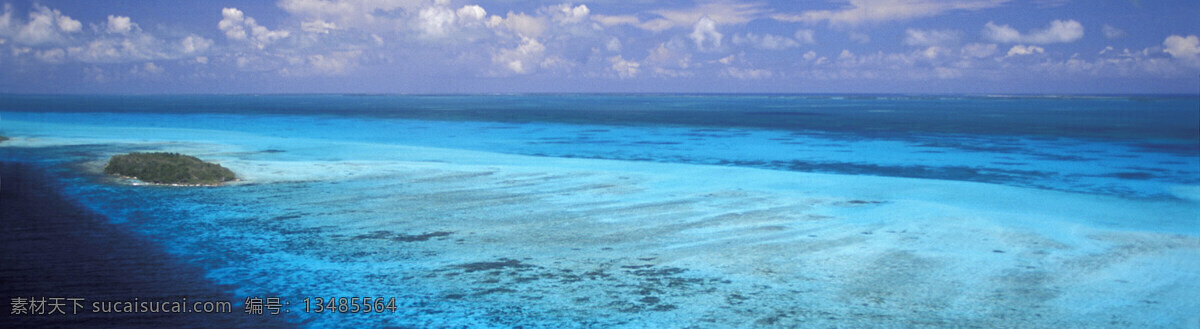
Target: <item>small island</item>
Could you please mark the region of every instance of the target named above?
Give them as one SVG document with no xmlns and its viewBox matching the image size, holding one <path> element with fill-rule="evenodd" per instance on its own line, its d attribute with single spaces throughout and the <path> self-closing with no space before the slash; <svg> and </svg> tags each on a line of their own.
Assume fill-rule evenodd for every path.
<svg viewBox="0 0 1200 329">
<path fill-rule="evenodd" d="M 237 179 L 232 171 L 217 164 L 204 162 L 195 157 L 175 153 L 158 152 L 154 153 L 132 153 L 113 156 L 104 168 L 104 173 L 107 174 L 133 178 L 149 183 L 171 185 L 204 185 L 209 186 L 216 185 Z"/>
<path fill-rule="evenodd" d="M 0 142 L 3 142 L 8 140 L 9 138 L 5 136 L 0 135 Z"/>
</svg>

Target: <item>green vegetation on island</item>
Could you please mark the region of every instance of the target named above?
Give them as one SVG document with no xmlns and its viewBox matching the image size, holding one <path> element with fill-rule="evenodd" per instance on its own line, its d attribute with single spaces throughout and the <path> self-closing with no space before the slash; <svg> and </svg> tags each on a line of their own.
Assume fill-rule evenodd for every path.
<svg viewBox="0 0 1200 329">
<path fill-rule="evenodd" d="M 174 153 L 157 152 L 155 153 L 132 153 L 113 156 L 104 168 L 104 174 L 116 175 L 135 178 L 142 181 L 159 184 L 192 185 L 216 185 L 229 181 L 236 180 L 233 172 L 217 164 L 204 162 L 195 157 Z"/>
<path fill-rule="evenodd" d="M 0 136 L 0 142 L 3 142 L 9 139 L 9 138 L 4 136 Z"/>
</svg>

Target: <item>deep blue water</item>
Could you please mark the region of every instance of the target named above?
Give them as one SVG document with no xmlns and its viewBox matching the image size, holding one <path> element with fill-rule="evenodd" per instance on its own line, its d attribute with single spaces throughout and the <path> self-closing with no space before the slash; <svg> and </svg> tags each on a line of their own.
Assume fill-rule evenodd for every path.
<svg viewBox="0 0 1200 329">
<path fill-rule="evenodd" d="M 7 95 L 0 98 L 0 111 L 25 112 L 196 114 L 301 115 L 520 123 L 543 122 L 607 125 L 673 125 L 715 128 L 760 128 L 799 131 L 837 132 L 860 136 L 891 136 L 908 137 L 914 134 L 972 134 L 1010 136 L 1036 136 L 1044 138 L 1085 137 L 1114 140 L 1143 140 L 1146 148 L 1196 154 L 1200 150 L 1187 142 L 1200 138 L 1196 125 L 1200 118 L 1197 96 L 1067 96 L 1059 97 L 854 95 L 550 95 L 448 95 L 442 96 L 342 95 L 118 96 Z M 1154 142 L 1175 142 L 1160 145 Z"/>
<path fill-rule="evenodd" d="M 241 327 L 284 328 L 295 327 L 290 316 L 269 317 L 244 315 L 240 299 L 232 294 L 232 287 L 215 284 L 206 279 L 204 268 L 164 252 L 162 246 L 124 226 L 118 225 L 64 195 L 65 184 L 79 184 L 77 176 L 62 172 L 64 168 L 24 159 L 28 162 L 0 162 L 0 218 L 4 219 L 0 231 L 0 264 L 0 296 L 4 297 L 5 315 L 0 322 L 6 327 L 117 327 L 140 328 L 185 327 Z M 135 313 L 129 314 L 93 313 L 94 302 L 130 301 L 135 298 L 139 301 L 223 301 L 237 305 L 230 313 L 208 314 L 186 313 Z M 39 299 L 62 298 L 83 298 L 78 309 L 69 300 L 62 309 L 67 314 L 53 314 L 49 305 L 36 314 L 10 314 L 14 298 Z"/>
<path fill-rule="evenodd" d="M 420 220 L 452 218 L 469 208 L 398 209 L 380 200 L 404 193 L 408 183 L 399 178 L 302 179 L 287 182 L 190 189 L 122 185 L 82 169 L 88 163 L 121 152 L 213 145 L 222 151 L 204 154 L 218 159 L 277 163 L 424 160 L 387 152 L 380 145 L 400 145 L 558 158 L 601 159 L 757 168 L 788 172 L 810 172 L 978 182 L 1165 203 L 1195 202 L 1193 191 L 1200 182 L 1200 99 L 1194 96 L 1147 96 L 1025 97 L 864 95 L 474 95 L 414 96 L 376 95 L 74 96 L 2 95 L 0 99 L 0 134 L 28 143 L 52 139 L 50 146 L 0 147 L 0 191 L 4 239 L 3 297 L 68 295 L 96 299 L 186 297 L 234 301 L 234 315 L 79 317 L 52 320 L 51 325 L 91 325 L 116 321 L 128 326 L 198 326 L 281 327 L 313 323 L 312 317 L 289 316 L 258 318 L 242 315 L 240 299 L 248 295 L 278 295 L 296 300 L 309 295 L 385 294 L 403 297 L 401 316 L 379 318 L 375 325 L 424 326 L 533 324 L 550 328 L 569 321 L 543 314 L 528 314 L 529 321 L 513 321 L 510 314 L 440 295 L 454 287 L 404 285 L 422 270 L 408 261 L 467 262 L 461 259 L 437 260 L 438 249 L 406 245 L 394 256 L 375 263 L 358 260 L 384 251 L 344 251 L 379 237 L 324 224 L 375 218 L 375 213 L 400 214 L 394 221 L 398 226 L 428 227 Z M 1162 218 L 1164 231 L 1189 224 L 1185 218 Z M 424 228 L 396 236 L 402 240 L 435 232 Z M 40 324 L 45 318 L 7 318 L 20 324 Z M 437 318 L 440 312 L 473 317 L 467 320 Z M 446 305 L 459 305 L 467 311 L 446 311 Z M 494 160 L 484 157 L 471 163 L 485 165 Z"/>
</svg>

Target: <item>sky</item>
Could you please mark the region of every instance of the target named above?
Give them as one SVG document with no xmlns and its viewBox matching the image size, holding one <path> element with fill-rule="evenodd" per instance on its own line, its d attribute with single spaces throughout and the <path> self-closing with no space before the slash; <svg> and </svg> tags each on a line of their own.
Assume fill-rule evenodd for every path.
<svg viewBox="0 0 1200 329">
<path fill-rule="evenodd" d="M 678 1 L 356 0 L 202 1 L 48 0 L 4 3 L 0 29 L 0 93 L 529 93 L 533 92 L 760 93 L 914 93 L 1021 94 L 1200 93 L 1200 2 L 1193 0 L 851 0 Z"/>
</svg>

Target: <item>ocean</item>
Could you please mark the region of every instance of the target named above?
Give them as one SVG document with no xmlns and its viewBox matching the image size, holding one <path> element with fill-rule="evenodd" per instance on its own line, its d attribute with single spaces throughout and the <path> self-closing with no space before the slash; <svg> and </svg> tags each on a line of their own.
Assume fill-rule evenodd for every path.
<svg viewBox="0 0 1200 329">
<path fill-rule="evenodd" d="M 864 327 L 1200 328 L 1200 131 L 1200 100 L 1195 96 L 816 95 L 522 94 L 514 95 L 0 95 L 0 148 L 4 257 L 0 280 L 10 311 L 17 297 L 76 297 L 88 300 L 228 300 L 233 310 L 225 314 L 9 314 L 4 321 L 19 324 L 152 326 L 505 328 Z M 241 180 L 218 187 L 157 187 L 100 173 L 111 155 L 147 151 L 180 152 L 229 167 Z M 317 309 L 315 301 L 345 298 L 394 301 L 394 308 L 350 312 L 347 302 Z M 246 314 L 247 299 L 277 297 L 281 314 Z"/>
</svg>

